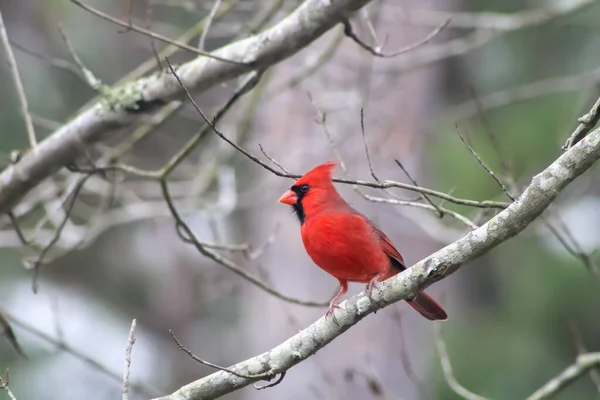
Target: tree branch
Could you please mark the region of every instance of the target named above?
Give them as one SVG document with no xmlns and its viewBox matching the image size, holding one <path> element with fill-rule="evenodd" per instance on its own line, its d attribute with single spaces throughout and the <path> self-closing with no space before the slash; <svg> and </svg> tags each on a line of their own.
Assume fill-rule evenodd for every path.
<svg viewBox="0 0 600 400">
<path fill-rule="evenodd" d="M 130 125 L 136 121 L 141 113 L 183 96 L 183 90 L 172 74 L 159 73 L 126 83 L 110 90 L 112 96 L 106 96 L 92 105 L 52 134 L 32 151 L 27 153 L 19 163 L 8 166 L 0 175 L 0 214 L 8 211 L 31 189 L 43 180 L 74 160 L 89 146 L 99 140 L 106 132 Z M 177 68 L 177 73 L 188 90 L 198 93 L 256 69 L 263 70 L 298 52 L 343 20 L 348 13 L 366 5 L 371 0 L 307 0 L 287 17 L 271 28 L 258 35 L 240 40 L 216 50 L 211 54 L 245 64 L 227 63 L 201 56 Z M 251 63 L 254 68 L 246 64 Z"/>
<path fill-rule="evenodd" d="M 539 400 L 548 399 L 556 395 L 560 391 L 569 385 L 590 370 L 600 366 L 600 353 L 587 353 L 578 356 L 575 363 L 568 367 L 556 377 L 552 379 L 525 400 Z"/>
<path fill-rule="evenodd" d="M 570 149 L 534 178 L 519 199 L 479 228 L 421 261 L 405 271 L 381 283 L 372 295 L 373 303 L 363 292 L 342 303 L 340 309 L 335 311 L 338 326 L 332 319 L 322 318 L 281 344 L 266 352 L 230 367 L 234 371 L 247 374 L 282 373 L 309 357 L 368 315 L 388 305 L 407 298 L 430 285 L 452 274 L 462 265 L 521 232 L 547 208 L 567 185 L 593 165 L 600 157 L 600 129 L 596 129 Z M 213 399 L 251 384 L 253 380 L 238 377 L 222 370 L 182 387 L 174 393 L 155 400 L 184 400 Z"/>
</svg>

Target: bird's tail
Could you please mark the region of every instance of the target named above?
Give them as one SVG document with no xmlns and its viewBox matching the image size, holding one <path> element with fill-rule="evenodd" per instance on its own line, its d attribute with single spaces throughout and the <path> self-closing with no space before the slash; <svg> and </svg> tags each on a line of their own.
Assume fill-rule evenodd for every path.
<svg viewBox="0 0 600 400">
<path fill-rule="evenodd" d="M 410 300 L 406 300 L 408 304 L 423 316 L 429 320 L 433 321 L 438 320 L 445 320 L 448 318 L 447 314 L 443 308 L 432 298 L 425 293 L 421 291 L 415 298 Z"/>
</svg>

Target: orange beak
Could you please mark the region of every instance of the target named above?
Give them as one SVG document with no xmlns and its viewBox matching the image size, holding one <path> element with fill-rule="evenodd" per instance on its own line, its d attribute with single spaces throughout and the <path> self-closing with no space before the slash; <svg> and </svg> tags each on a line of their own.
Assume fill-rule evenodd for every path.
<svg viewBox="0 0 600 400">
<path fill-rule="evenodd" d="M 296 204 L 298 199 L 296 194 L 291 190 L 289 190 L 283 194 L 278 201 L 278 202 L 289 205 L 293 205 L 292 206 Z"/>
</svg>

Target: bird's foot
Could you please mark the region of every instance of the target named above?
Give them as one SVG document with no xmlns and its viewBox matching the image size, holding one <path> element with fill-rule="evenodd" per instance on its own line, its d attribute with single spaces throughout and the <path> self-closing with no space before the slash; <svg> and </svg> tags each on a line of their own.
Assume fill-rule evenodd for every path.
<svg viewBox="0 0 600 400">
<path fill-rule="evenodd" d="M 327 318 L 327 317 L 331 316 L 333 320 L 336 325 L 340 326 L 334 313 L 334 309 L 341 309 L 341 307 L 336 303 L 331 303 L 325 315 L 326 320 Z"/>
<path fill-rule="evenodd" d="M 376 279 L 372 279 L 374 280 L 369 281 L 366 288 L 365 293 L 367 297 L 368 297 L 371 303 L 374 303 L 374 300 L 372 296 L 373 295 L 373 291 L 375 288 L 378 281 Z"/>
</svg>

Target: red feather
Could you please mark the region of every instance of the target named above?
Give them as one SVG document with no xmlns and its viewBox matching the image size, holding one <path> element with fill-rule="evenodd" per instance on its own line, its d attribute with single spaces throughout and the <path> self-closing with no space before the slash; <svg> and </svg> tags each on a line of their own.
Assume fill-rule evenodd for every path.
<svg viewBox="0 0 600 400">
<path fill-rule="evenodd" d="M 397 274 L 406 268 L 403 258 L 391 241 L 374 223 L 347 204 L 336 190 L 331 179 L 332 170 L 335 166 L 335 162 L 329 162 L 316 167 L 301 178 L 280 198 L 280 202 L 291 205 L 301 221 L 301 235 L 306 251 L 316 265 L 339 280 L 340 290 L 331 303 L 326 315 L 331 315 L 339 300 L 348 290 L 348 282 L 368 283 L 366 292 L 369 296 L 374 285 Z M 439 304 L 422 291 L 414 298 L 406 302 L 428 320 L 447 320 L 447 314 Z"/>
</svg>

